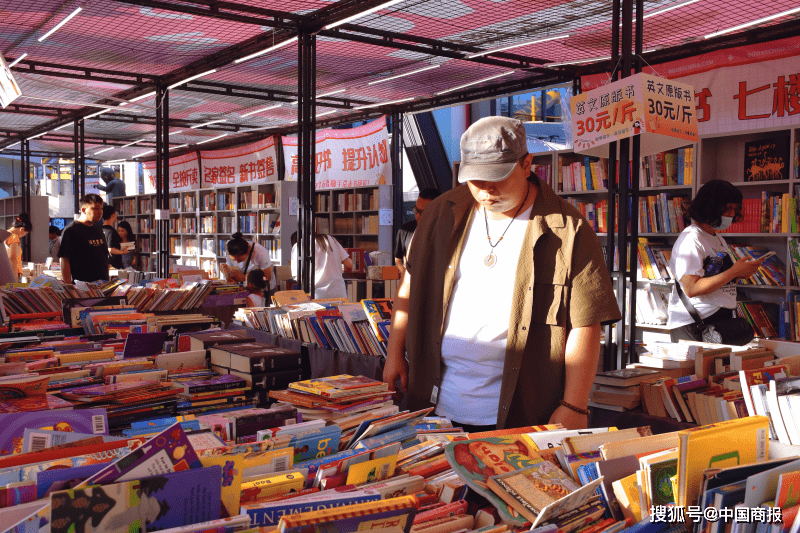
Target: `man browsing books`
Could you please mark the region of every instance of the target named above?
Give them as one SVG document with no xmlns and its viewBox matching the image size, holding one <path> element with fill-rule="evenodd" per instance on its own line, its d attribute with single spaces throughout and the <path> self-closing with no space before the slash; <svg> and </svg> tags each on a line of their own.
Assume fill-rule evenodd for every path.
<svg viewBox="0 0 800 533">
<path fill-rule="evenodd" d="M 500 428 L 561 422 L 567 428 L 587 427 L 586 407 L 598 360 L 601 325 L 621 319 L 597 237 L 581 214 L 558 196 L 530 170 L 533 156 L 527 153 L 526 131 L 520 121 L 503 117 L 488 117 L 473 124 L 462 137 L 459 182 L 468 184 L 445 193 L 427 207 L 415 234 L 407 269 L 395 301 L 384 379 L 392 389 L 397 378 L 408 395 L 410 409 L 435 404 L 437 413 L 465 426 L 496 426 Z"/>
<path fill-rule="evenodd" d="M 66 283 L 71 283 L 75 280 L 87 281 L 108 280 L 108 250 L 103 230 L 95 224 L 101 219 L 103 212 L 103 202 L 98 194 L 88 194 L 80 199 L 81 216 L 67 226 L 62 233 L 59 254 L 63 280 Z"/>
<path fill-rule="evenodd" d="M 413 236 L 423 212 L 429 203 L 441 194 L 436 188 L 426 188 L 420 191 L 419 196 L 414 205 L 414 214 L 415 218 L 401 225 L 397 234 L 394 251 L 395 263 L 400 271 L 401 279 L 406 267 L 406 260 Z"/>
<path fill-rule="evenodd" d="M 122 260 L 121 256 L 125 253 L 121 249 L 121 238 L 114 226 L 117 220 L 116 209 L 113 205 L 105 205 L 103 208 L 103 224 L 102 229 L 108 249 L 109 257 L 109 264 L 114 268 L 119 269 L 123 268 Z"/>
</svg>

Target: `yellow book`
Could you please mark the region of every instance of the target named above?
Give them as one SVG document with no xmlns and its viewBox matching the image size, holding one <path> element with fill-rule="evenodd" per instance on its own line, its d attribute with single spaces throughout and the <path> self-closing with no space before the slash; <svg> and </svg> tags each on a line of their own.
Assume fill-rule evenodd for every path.
<svg viewBox="0 0 800 533">
<path fill-rule="evenodd" d="M 394 475 L 397 461 L 397 454 L 392 456 L 370 460 L 366 462 L 353 465 L 349 467 L 346 485 L 357 485 L 384 480 Z"/>
<path fill-rule="evenodd" d="M 684 164 L 685 165 L 684 172 L 684 185 L 691 185 L 693 180 L 693 147 L 688 147 L 685 149 Z"/>
<path fill-rule="evenodd" d="M 115 354 L 113 349 L 106 349 L 108 350 L 91 351 L 63 354 L 58 354 L 57 356 L 61 365 L 67 365 L 72 363 L 88 361 L 99 361 L 103 360 L 114 359 Z"/>
<path fill-rule="evenodd" d="M 769 421 L 767 417 L 753 416 L 680 431 L 680 445 L 678 467 L 678 497 L 676 504 L 682 506 L 698 505 L 698 494 L 703 477 L 703 470 L 713 467 L 721 468 L 762 462 L 768 460 L 768 431 Z"/>
<path fill-rule="evenodd" d="M 591 175 L 592 187 L 593 190 L 599 190 L 601 189 L 599 181 L 598 168 L 599 162 L 591 160 L 589 166 Z"/>
<path fill-rule="evenodd" d="M 785 192 L 782 196 L 781 207 L 781 232 L 786 234 L 789 230 L 789 224 L 788 226 L 789 218 L 789 194 Z"/>
<path fill-rule="evenodd" d="M 279 474 L 252 481 L 241 483 L 241 498 L 242 502 L 250 502 L 265 498 L 302 490 L 305 482 L 305 477 L 299 472 Z"/>
<path fill-rule="evenodd" d="M 208 456 L 199 458 L 203 467 L 218 466 L 222 467 L 221 502 L 229 516 L 237 516 L 240 512 L 240 502 L 242 490 L 243 455 L 236 455 L 234 456 Z"/>
<path fill-rule="evenodd" d="M 278 528 L 282 531 L 292 528 L 336 521 L 344 521 L 351 518 L 358 522 L 357 527 L 351 529 L 353 524 L 347 524 L 344 526 L 352 526 L 343 530 L 352 531 L 358 531 L 375 530 L 388 524 L 387 515 L 392 514 L 392 524 L 405 528 L 411 518 L 405 511 L 411 512 L 416 506 L 416 498 L 412 496 L 402 496 L 400 497 L 339 507 L 286 515 L 281 516 Z M 371 520 L 370 515 L 379 515 L 378 522 Z"/>
<path fill-rule="evenodd" d="M 612 483 L 613 490 L 625 518 L 630 518 L 635 523 L 641 521 L 640 495 L 638 482 L 636 473 L 635 473 Z"/>
</svg>

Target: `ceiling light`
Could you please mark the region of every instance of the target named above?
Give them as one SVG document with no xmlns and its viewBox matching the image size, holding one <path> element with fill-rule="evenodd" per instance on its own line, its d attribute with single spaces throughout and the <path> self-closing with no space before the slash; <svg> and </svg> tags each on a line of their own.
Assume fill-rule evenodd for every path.
<svg viewBox="0 0 800 533">
<path fill-rule="evenodd" d="M 666 12 L 698 2 L 700 0 L 689 0 L 663 9 L 650 13 L 646 14 L 641 18 L 646 19 L 653 16 L 659 15 Z"/>
<path fill-rule="evenodd" d="M 212 120 L 207 122 L 196 125 L 190 126 L 191 129 L 196 129 L 213 124 L 217 123 L 226 122 L 226 119 L 215 119 L 217 120 Z"/>
<path fill-rule="evenodd" d="M 226 133 L 221 135 L 208 139 L 195 143 L 196 144 L 202 144 L 213 141 L 219 139 L 228 135 L 228 133 Z"/>
<path fill-rule="evenodd" d="M 343 24 L 347 23 L 364 16 L 371 14 L 375 12 L 389 7 L 402 1 L 403 0 L 391 0 L 385 3 L 384 3 L 362 12 L 343 19 L 339 21 L 329 24 L 324 29 L 330 29 Z"/>
<path fill-rule="evenodd" d="M 116 160 L 106 161 L 102 163 L 105 165 L 119 163 L 123 163 L 127 161 L 123 159 L 119 159 L 121 160 Z"/>
<path fill-rule="evenodd" d="M 462 85 L 455 87 L 436 93 L 436 95 L 441 95 L 474 85 L 478 84 L 498 78 L 509 75 L 514 73 L 516 71 L 511 71 L 507 72 L 472 82 Z"/>
<path fill-rule="evenodd" d="M 374 81 L 368 83 L 368 85 L 373 85 L 412 75 L 421 72 L 441 67 L 438 64 L 436 65 L 431 65 L 418 69 L 402 74 Z"/>
<path fill-rule="evenodd" d="M 107 109 L 100 111 L 90 115 L 84 117 L 84 120 L 87 120 L 95 117 L 100 115 L 111 111 L 113 109 Z"/>
<path fill-rule="evenodd" d="M 102 150 L 96 152 L 92 155 L 98 155 L 100 154 L 114 149 L 115 147 L 111 146 L 113 147 L 106 148 Z"/>
<path fill-rule="evenodd" d="M 76 9 L 50 30 L 42 36 L 37 39 L 38 42 L 42 42 L 65 24 L 79 13 L 83 8 L 79 7 Z"/>
<path fill-rule="evenodd" d="M 183 131 L 184 130 L 179 130 L 177 131 L 171 132 L 168 134 L 169 136 L 182 133 Z"/>
<path fill-rule="evenodd" d="M 569 61 L 557 63 L 552 63 L 543 65 L 541 66 L 548 67 L 553 67 L 565 65 L 579 64 L 600 61 L 607 60 L 611 59 L 611 56 L 602 56 L 604 57 L 599 57 L 577 60 Z"/>
<path fill-rule="evenodd" d="M 91 103 L 77 102 L 73 101 L 39 97 L 22 94 L 18 98 L 25 98 L 30 99 L 50 102 L 61 103 L 71 105 L 76 105 L 90 107 L 94 107 L 108 109 L 113 109 L 116 107 L 110 105 Z"/>
<path fill-rule="evenodd" d="M 157 94 L 154 90 L 152 92 L 133 98 L 129 99 L 129 102 L 137 102 L 141 100 L 149 98 Z"/>
<path fill-rule="evenodd" d="M 335 110 L 331 110 L 317 114 L 316 117 L 319 117 L 335 113 L 338 111 L 334 109 Z"/>
<path fill-rule="evenodd" d="M 71 125 L 71 124 L 68 123 L 53 129 L 52 131 L 57 131 L 67 127 Z"/>
<path fill-rule="evenodd" d="M 20 143 L 19 141 L 15 143 L 6 147 L 7 148 L 12 148 L 21 144 L 21 141 Z"/>
<path fill-rule="evenodd" d="M 467 56 L 468 59 L 499 52 L 514 48 L 536 44 L 554 40 L 569 38 L 568 34 L 550 37 L 544 38 L 531 41 L 515 44 L 510 45 L 499 48 L 484 51 L 473 54 Z M 699 1 L 697 0 L 691 0 L 694 1 Z"/>
<path fill-rule="evenodd" d="M 376 107 L 395 104 L 410 101 L 414 99 L 413 97 L 408 98 L 387 102 L 383 102 L 371 104 L 366 105 L 354 108 L 354 110 L 359 110 Z"/>
<path fill-rule="evenodd" d="M 35 139 L 44 135 L 49 132 L 43 132 L 27 138 L 28 141 Z"/>
<path fill-rule="evenodd" d="M 134 156 L 132 157 L 136 158 L 144 156 L 155 151 L 156 150 L 152 149 L 141 153 Z"/>
<path fill-rule="evenodd" d="M 168 89 L 172 89 L 186 83 L 213 73 L 217 72 L 217 69 L 211 69 L 211 70 L 192 76 L 181 81 L 175 83 L 167 87 Z"/>
<path fill-rule="evenodd" d="M 122 148 L 126 148 L 136 144 L 143 141 L 145 139 L 138 139 L 140 140 L 136 140 L 121 147 Z"/>
<path fill-rule="evenodd" d="M 332 91 L 324 94 L 316 95 L 316 98 L 320 98 L 333 95 L 336 94 L 342 93 L 346 91 L 346 89 L 340 89 L 338 90 Z"/>
<path fill-rule="evenodd" d="M 13 67 L 28 55 L 27 53 L 24 53 L 18 57 L 12 62 L 9 64 L 8 65 L 9 68 Z"/>
<path fill-rule="evenodd" d="M 171 147 L 170 150 L 172 150 L 186 147 L 188 146 L 188 142 L 187 144 L 183 144 L 178 146 Z"/>
<path fill-rule="evenodd" d="M 710 34 L 705 36 L 705 39 L 707 39 L 732 32 L 751 26 L 759 24 L 800 12 L 800 6 L 792 9 L 756 20 Z"/>
<path fill-rule="evenodd" d="M 264 108 L 257 109 L 241 115 L 241 117 L 246 117 L 265 111 L 281 107 L 280 104 L 276 104 L 278 105 L 269 106 Z"/>
<path fill-rule="evenodd" d="M 298 36 L 296 36 L 281 42 L 265 49 L 261 51 L 254 53 L 239 59 L 234 60 L 234 63 L 240 63 L 254 58 L 265 54 L 283 47 L 298 40 Z"/>
</svg>

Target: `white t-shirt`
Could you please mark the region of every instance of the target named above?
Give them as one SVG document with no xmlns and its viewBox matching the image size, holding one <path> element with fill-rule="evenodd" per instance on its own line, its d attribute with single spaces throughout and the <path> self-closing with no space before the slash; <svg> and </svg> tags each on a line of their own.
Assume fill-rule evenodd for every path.
<svg viewBox="0 0 800 533">
<path fill-rule="evenodd" d="M 517 216 L 509 227 L 509 219 L 487 221 L 493 243 L 508 229 L 502 241 L 495 247 L 496 265 L 492 268 L 485 267 L 484 260 L 491 250 L 486 238 L 486 227 L 482 208 L 474 214 L 467 233 L 467 239 L 455 274 L 453 290 L 448 308 L 442 345 L 442 362 L 444 369 L 436 410 L 436 414 L 464 424 L 481 425 L 496 424 L 498 407 L 516 273 L 520 252 L 530 217 L 531 207 Z"/>
<path fill-rule="evenodd" d="M 673 247 L 670 260 L 670 267 L 677 280 L 688 274 L 704 277 L 705 272 L 702 264 L 706 258 L 715 256 L 719 252 L 729 253 L 727 244 L 720 234 L 712 235 L 693 224 L 683 230 L 677 239 Z M 736 283 L 729 283 L 711 294 L 693 297 L 689 300 L 703 319 L 724 308 L 734 309 L 736 305 Z M 691 317 L 679 297 L 675 288 L 673 288 L 668 310 L 669 311 L 668 326 L 671 329 L 694 323 Z"/>
<path fill-rule="evenodd" d="M 260 269 L 266 271 L 271 270 L 273 264 L 266 249 L 261 245 L 257 243 L 249 243 L 254 247 L 252 253 L 249 264 L 246 271 L 248 272 L 254 269 Z M 233 266 L 237 267 L 244 272 L 244 267 L 247 259 L 241 262 L 237 262 L 228 255 L 226 262 L 229 266 Z M 274 274 L 269 282 L 268 291 L 276 287 L 276 282 Z"/>
<path fill-rule="evenodd" d="M 266 300 L 264 295 L 249 294 L 247 298 L 246 307 L 265 307 L 265 302 Z"/>
<path fill-rule="evenodd" d="M 342 273 L 342 262 L 348 258 L 348 254 L 337 240 L 330 236 L 326 236 L 329 246 L 327 251 L 321 249 L 315 240 L 315 298 L 321 299 L 328 298 L 346 298 L 346 289 Z M 291 258 L 292 276 L 297 280 L 297 260 L 298 256 L 297 245 L 292 247 Z"/>
</svg>

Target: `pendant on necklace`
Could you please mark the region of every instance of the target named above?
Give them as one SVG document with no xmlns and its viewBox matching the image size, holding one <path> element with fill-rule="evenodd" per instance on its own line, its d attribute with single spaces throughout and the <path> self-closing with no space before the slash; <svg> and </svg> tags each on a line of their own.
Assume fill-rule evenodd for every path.
<svg viewBox="0 0 800 533">
<path fill-rule="evenodd" d="M 484 265 L 488 268 L 493 268 L 495 265 L 497 261 L 497 256 L 492 252 L 489 253 L 489 254 L 485 256 L 484 261 Z"/>
</svg>

